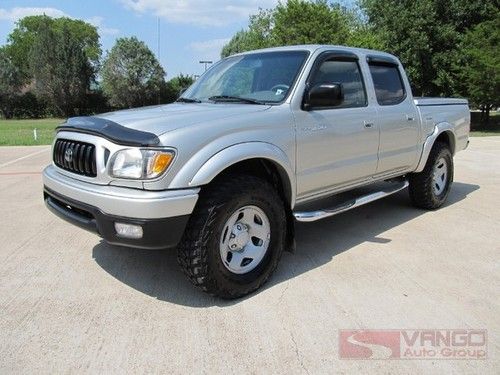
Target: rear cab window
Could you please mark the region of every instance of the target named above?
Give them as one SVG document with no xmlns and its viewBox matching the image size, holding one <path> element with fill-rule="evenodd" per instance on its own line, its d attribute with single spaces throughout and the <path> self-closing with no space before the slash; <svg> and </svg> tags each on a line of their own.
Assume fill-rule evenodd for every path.
<svg viewBox="0 0 500 375">
<path fill-rule="evenodd" d="M 398 63 L 375 58 L 368 58 L 369 67 L 374 86 L 378 104 L 383 106 L 399 104 L 405 100 L 406 96 L 406 91 L 399 68 Z"/>
</svg>

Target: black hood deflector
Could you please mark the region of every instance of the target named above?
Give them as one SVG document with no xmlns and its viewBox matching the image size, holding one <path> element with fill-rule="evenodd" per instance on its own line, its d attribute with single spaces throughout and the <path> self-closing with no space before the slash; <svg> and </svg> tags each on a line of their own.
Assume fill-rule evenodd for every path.
<svg viewBox="0 0 500 375">
<path fill-rule="evenodd" d="M 70 118 L 64 123 L 56 128 L 57 131 L 68 131 L 94 135 L 102 137 L 114 143 L 127 146 L 150 147 L 160 146 L 160 140 L 155 134 L 125 127 L 109 120 L 97 117 L 89 116 L 77 117 Z"/>
</svg>

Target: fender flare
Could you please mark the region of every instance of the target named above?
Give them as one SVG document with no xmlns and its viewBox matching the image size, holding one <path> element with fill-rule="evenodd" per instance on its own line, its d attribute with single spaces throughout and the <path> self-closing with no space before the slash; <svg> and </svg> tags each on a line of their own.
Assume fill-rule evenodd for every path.
<svg viewBox="0 0 500 375">
<path fill-rule="evenodd" d="M 424 143 L 421 156 L 419 162 L 415 171 L 417 173 L 423 171 L 427 162 L 428 157 L 434 144 L 436 140 L 440 135 L 444 133 L 448 133 L 450 140 L 452 151 L 451 149 L 453 155 L 455 151 L 456 137 L 453 125 L 447 122 L 442 122 L 435 125 L 433 132 L 428 136 Z"/>
<path fill-rule="evenodd" d="M 215 177 L 229 167 L 239 162 L 252 159 L 264 159 L 273 163 L 277 168 L 280 173 L 280 177 L 285 184 L 289 184 L 284 188 L 289 190 L 291 208 L 294 206 L 296 197 L 296 184 L 293 169 L 287 155 L 278 147 L 272 144 L 264 142 L 247 142 L 230 146 L 213 155 L 198 168 L 194 169 L 195 173 L 186 174 L 180 173 L 178 175 L 184 175 L 182 182 L 176 178 L 172 181 L 171 186 L 182 185 L 192 187 L 196 187 L 209 184 Z"/>
</svg>

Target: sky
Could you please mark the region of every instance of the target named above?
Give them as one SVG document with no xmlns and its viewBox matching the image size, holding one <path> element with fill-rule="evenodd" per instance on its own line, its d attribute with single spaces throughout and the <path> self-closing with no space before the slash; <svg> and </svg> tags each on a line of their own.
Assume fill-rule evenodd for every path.
<svg viewBox="0 0 500 375">
<path fill-rule="evenodd" d="M 135 36 L 146 43 L 158 57 L 158 19 L 160 24 L 160 44 L 159 59 L 167 74 L 167 79 L 171 79 L 180 73 L 192 75 L 201 74 L 205 69 L 200 60 L 219 60 L 222 47 L 236 32 L 247 26 L 249 16 L 258 12 L 259 8 L 273 8 L 279 0 L 79 0 L 0 0 L 0 45 L 6 44 L 8 34 L 14 29 L 16 20 L 28 15 L 45 14 L 54 17 L 66 16 L 84 20 L 98 27 L 101 38 L 100 42 L 105 55 L 106 51 L 111 49 L 117 38 Z"/>
</svg>

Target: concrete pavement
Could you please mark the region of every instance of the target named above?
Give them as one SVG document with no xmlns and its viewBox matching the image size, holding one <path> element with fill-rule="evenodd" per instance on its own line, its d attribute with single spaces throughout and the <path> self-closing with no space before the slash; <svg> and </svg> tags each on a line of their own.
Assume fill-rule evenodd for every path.
<svg viewBox="0 0 500 375">
<path fill-rule="evenodd" d="M 321 222 L 297 225 L 297 253 L 285 253 L 276 273 L 263 289 L 244 299 L 228 302 L 209 297 L 192 287 L 178 269 L 173 251 L 144 251 L 109 246 L 94 235 L 67 224 L 50 213 L 42 203 L 41 169 L 50 162 L 49 147 L 0 147 L 0 373 L 228 373 L 472 373 L 491 374 L 500 373 L 500 137 L 472 138 L 469 149 L 458 154 L 455 160 L 455 183 L 446 206 L 436 212 L 426 212 L 410 207 L 407 191 Z M 488 360 L 339 360 L 339 329 L 413 329 L 417 328 L 479 328 L 488 330 Z"/>
</svg>

